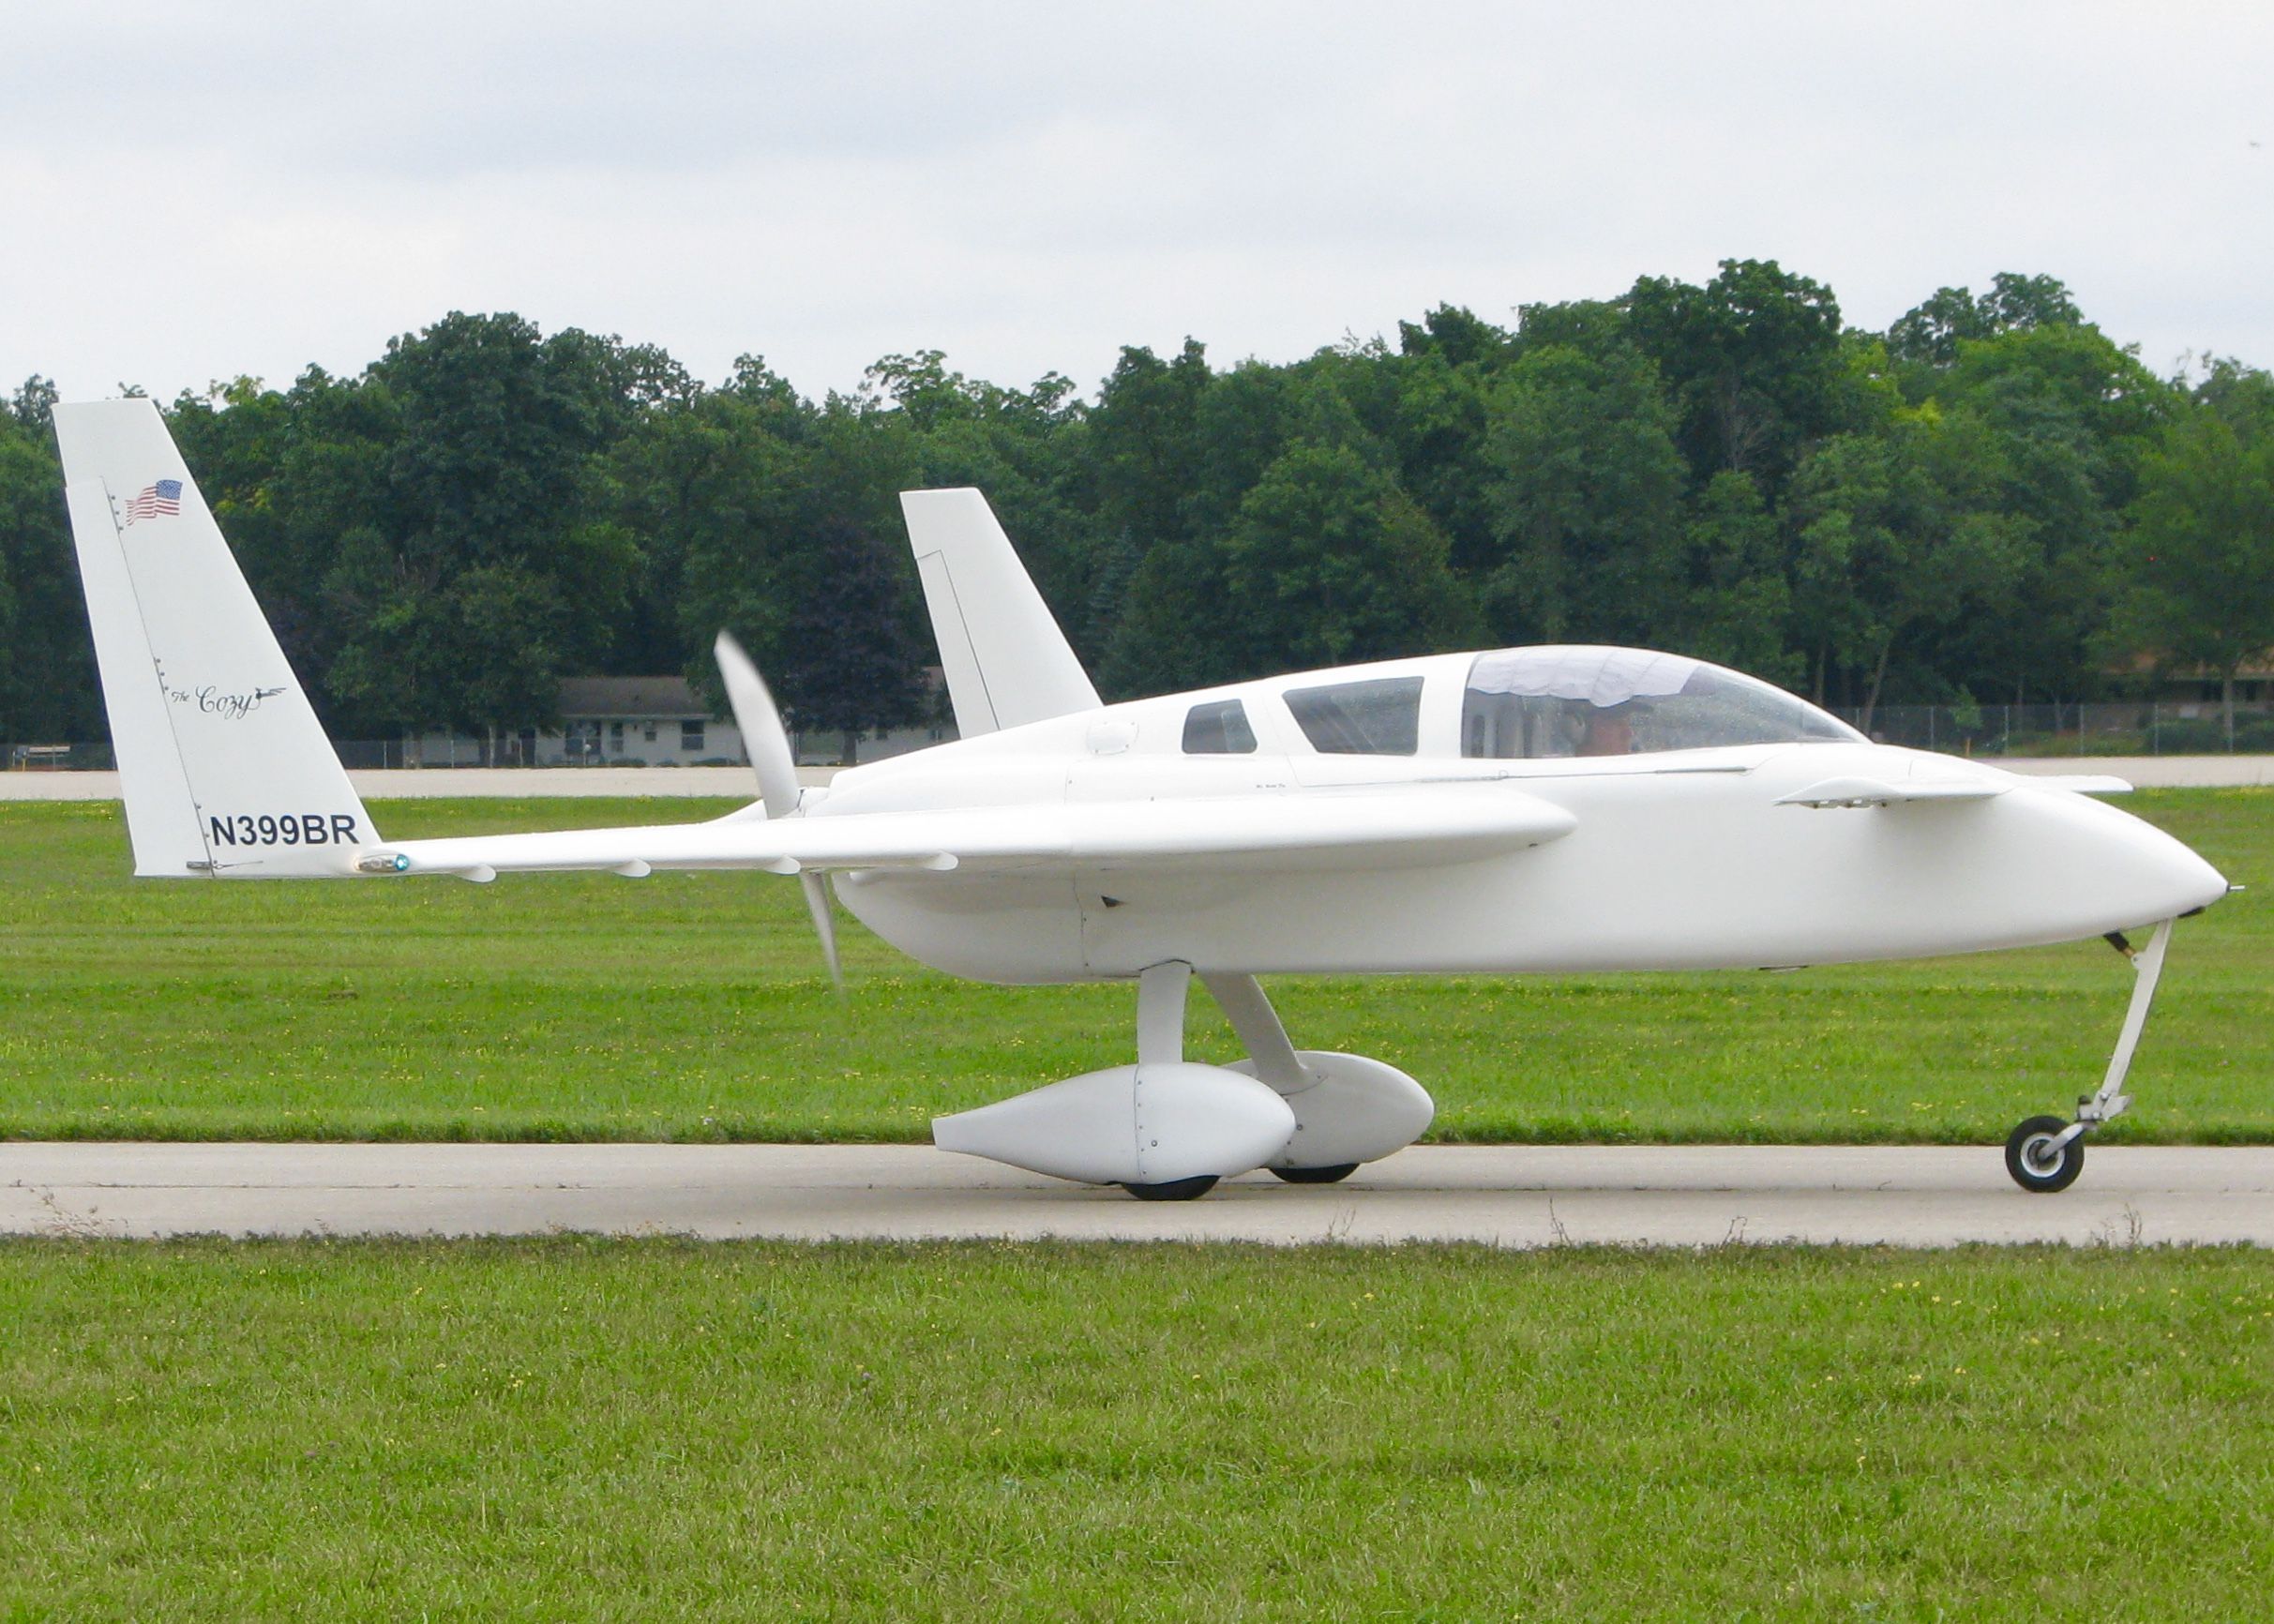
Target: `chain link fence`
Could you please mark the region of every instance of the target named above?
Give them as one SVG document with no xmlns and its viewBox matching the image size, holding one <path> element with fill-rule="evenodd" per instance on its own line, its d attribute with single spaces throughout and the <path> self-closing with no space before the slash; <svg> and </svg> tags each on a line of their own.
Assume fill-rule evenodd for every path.
<svg viewBox="0 0 2274 1624">
<path fill-rule="evenodd" d="M 1878 742 L 1965 756 L 2066 757 L 2155 756 L 2274 753 L 2274 702 L 2255 701 L 2236 705 L 2231 734 L 2219 702 L 2139 700 L 2033 705 L 1881 706 L 1866 721 L 1860 710 L 1840 708 L 1834 712 Z"/>
<path fill-rule="evenodd" d="M 1834 712 L 1878 742 L 1964 756 L 2025 758 L 2274 754 L 2274 700 L 2236 704 L 2231 731 L 2217 701 L 2101 701 L 2039 705 L 1881 706 L 1866 720 L 1858 708 Z M 541 750 L 523 738 L 502 737 L 487 747 L 482 740 L 429 738 L 336 742 L 343 764 L 352 769 L 435 769 L 525 766 L 625 766 L 643 763 L 590 750 L 566 749 L 559 737 L 547 738 Z M 108 743 L 17 744 L 7 747 L 6 769 L 16 771 L 109 770 L 116 765 Z M 954 735 L 942 728 L 930 737 L 894 741 L 874 754 L 888 754 Z M 739 754 L 697 764 L 740 765 Z M 861 759 L 871 759 L 872 746 L 863 744 Z M 841 736 L 830 734 L 833 751 Z"/>
</svg>

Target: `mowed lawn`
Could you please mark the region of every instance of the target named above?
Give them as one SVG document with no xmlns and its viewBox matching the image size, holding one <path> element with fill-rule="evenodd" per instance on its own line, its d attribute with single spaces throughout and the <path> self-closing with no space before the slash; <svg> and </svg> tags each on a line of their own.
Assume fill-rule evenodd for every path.
<svg viewBox="0 0 2274 1624">
<path fill-rule="evenodd" d="M 849 990 L 831 991 L 795 886 L 767 875 L 507 878 L 487 887 L 451 881 L 226 885 L 130 880 L 123 820 L 109 804 L 0 804 L 0 1135 L 922 1139 L 931 1117 L 1133 1057 L 1134 993 L 1129 987 L 1000 988 L 957 982 L 916 966 L 844 919 Z M 1288 979 L 1272 985 L 1298 1045 L 1377 1055 L 1419 1077 L 1440 1103 L 1435 1135 L 1450 1139 L 1999 1141 L 2021 1116 L 2064 1108 L 2099 1080 L 2132 978 L 2105 945 L 2088 944 L 1933 962 L 1799 971 L 1572 978 Z M 2124 804 L 2188 840 L 2249 890 L 2182 925 L 2134 1077 L 2139 1105 L 2111 1139 L 2274 1142 L 2274 790 L 2144 792 Z M 556 801 L 396 802 L 377 808 L 382 826 L 399 837 L 715 816 L 724 803 Z M 1195 996 L 1192 1044 L 1202 1059 L 1237 1054 L 1214 1006 Z"/>
<path fill-rule="evenodd" d="M 1926 1255 L 1738 1248 L 1702 1254 L 1076 1246 L 815 1247 L 559 1241 L 510 1243 L 0 1242 L 0 1617 L 27 1619 L 775 1618 L 911 1619 L 2237 1619 L 2266 1616 L 2266 1516 L 2274 1500 L 2274 1262 L 2262 1253 L 1998 1250 Z"/>
</svg>

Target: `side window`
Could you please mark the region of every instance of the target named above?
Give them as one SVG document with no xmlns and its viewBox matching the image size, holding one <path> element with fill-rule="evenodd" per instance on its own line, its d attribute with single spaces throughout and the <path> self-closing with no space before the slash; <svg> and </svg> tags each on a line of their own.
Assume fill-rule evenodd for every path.
<svg viewBox="0 0 2274 1624">
<path fill-rule="evenodd" d="M 1253 753 L 1257 744 L 1241 701 L 1237 699 L 1196 705 L 1188 714 L 1182 732 L 1182 749 L 1188 754 Z"/>
<path fill-rule="evenodd" d="M 1288 691 L 1284 697 L 1293 716 L 1315 749 L 1322 753 L 1389 755 L 1412 755 L 1417 751 L 1419 711 L 1424 679 L 1415 676 L 1358 682 Z"/>
</svg>

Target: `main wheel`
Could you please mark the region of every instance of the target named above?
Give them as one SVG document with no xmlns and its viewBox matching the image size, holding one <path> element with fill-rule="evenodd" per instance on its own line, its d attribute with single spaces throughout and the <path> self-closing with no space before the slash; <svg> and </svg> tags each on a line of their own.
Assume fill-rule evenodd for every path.
<svg viewBox="0 0 2274 1624">
<path fill-rule="evenodd" d="M 1136 1198 L 1150 1201 L 1177 1201 L 1197 1199 L 1211 1191 L 1220 1180 L 1217 1175 L 1203 1175 L 1185 1179 L 1155 1183 L 1122 1182 L 1122 1187 Z"/>
<path fill-rule="evenodd" d="M 2006 1143 L 2005 1158 L 2009 1173 L 2026 1192 L 2054 1194 L 2072 1185 L 2081 1171 L 2085 1150 L 2082 1135 L 2071 1138 L 2064 1145 L 2056 1142 L 2069 1124 L 2058 1117 L 2038 1116 L 2019 1123 Z"/>
<path fill-rule="evenodd" d="M 1323 1184 L 1340 1181 L 1355 1172 L 1360 1164 L 1351 1163 L 1314 1167 L 1273 1167 L 1270 1170 L 1283 1181 L 1298 1184 Z"/>
</svg>

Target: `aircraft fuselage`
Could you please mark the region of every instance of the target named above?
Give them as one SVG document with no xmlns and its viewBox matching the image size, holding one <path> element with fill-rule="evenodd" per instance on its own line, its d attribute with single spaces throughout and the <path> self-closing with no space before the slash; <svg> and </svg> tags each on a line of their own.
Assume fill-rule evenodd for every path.
<svg viewBox="0 0 2274 1624">
<path fill-rule="evenodd" d="M 1513 853 L 1437 864 L 1274 869 L 1211 863 L 1023 875 L 866 873 L 840 878 L 839 896 L 872 930 L 912 956 L 953 974 L 1017 984 L 1128 977 L 1163 961 L 1256 973 L 1551 972 L 1779 967 L 1981 951 L 2078 940 L 2183 914 L 2225 895 L 2226 881 L 2183 845 L 2137 818 L 2065 789 L 2039 788 L 1993 767 L 1853 739 L 1534 759 L 1477 759 L 1459 753 L 1463 654 L 1134 701 L 1002 731 L 844 772 L 812 815 L 1077 800 L 1181 801 L 1272 792 L 1307 799 L 1423 786 L 1447 796 L 1529 795 L 1570 812 L 1571 833 Z M 1313 749 L 1282 698 L 1318 681 L 1410 672 L 1424 680 L 1413 754 L 1327 753 Z M 1962 781 L 1971 774 L 2000 791 L 1984 799 L 1825 809 L 1776 803 L 1828 779 Z M 1243 753 L 1188 753 L 1181 747 L 1196 706 L 1240 699 L 1257 746 Z"/>
</svg>

